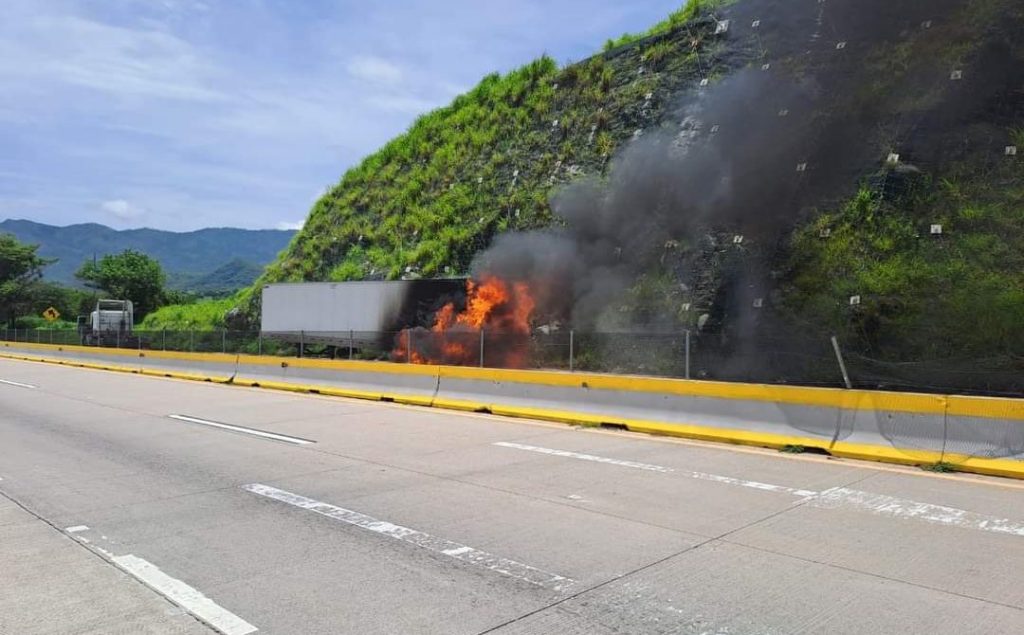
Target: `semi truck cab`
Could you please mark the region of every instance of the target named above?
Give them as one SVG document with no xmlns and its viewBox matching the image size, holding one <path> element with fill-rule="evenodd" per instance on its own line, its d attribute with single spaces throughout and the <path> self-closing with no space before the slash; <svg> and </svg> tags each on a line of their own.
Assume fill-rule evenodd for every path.
<svg viewBox="0 0 1024 635">
<path fill-rule="evenodd" d="M 97 302 L 95 310 L 88 316 L 79 316 L 78 321 L 79 334 L 83 345 L 90 346 L 123 346 L 128 344 L 132 337 L 132 332 L 134 316 L 133 305 L 130 300 L 122 300 L 102 299 Z"/>
</svg>

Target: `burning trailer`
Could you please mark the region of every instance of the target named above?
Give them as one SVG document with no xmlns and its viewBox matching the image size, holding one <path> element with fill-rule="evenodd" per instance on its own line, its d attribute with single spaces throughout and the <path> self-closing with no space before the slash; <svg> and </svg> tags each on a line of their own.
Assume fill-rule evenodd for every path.
<svg viewBox="0 0 1024 635">
<path fill-rule="evenodd" d="M 466 282 L 464 278 L 428 280 L 327 282 L 269 284 L 263 287 L 261 302 L 261 334 L 265 338 L 300 346 L 317 345 L 357 351 L 390 351 L 398 334 L 404 330 L 429 323 L 435 311 L 449 302 L 458 302 L 465 296 Z"/>
<path fill-rule="evenodd" d="M 526 282 L 508 282 L 494 276 L 482 276 L 479 280 L 473 279 L 465 280 L 465 296 L 446 303 L 434 313 L 429 325 L 404 329 L 399 335 L 391 357 L 397 361 L 426 364 L 491 366 L 501 368 L 525 368 L 530 360 L 531 321 L 536 303 Z"/>
<path fill-rule="evenodd" d="M 462 279 L 269 284 L 262 289 L 262 337 L 305 347 L 315 345 L 359 353 L 363 357 L 385 357 L 397 362 L 454 365 L 484 365 L 507 368 L 525 368 L 530 362 L 531 321 L 536 303 L 524 282 L 508 282 L 493 276 L 482 276 L 478 279 Z"/>
</svg>

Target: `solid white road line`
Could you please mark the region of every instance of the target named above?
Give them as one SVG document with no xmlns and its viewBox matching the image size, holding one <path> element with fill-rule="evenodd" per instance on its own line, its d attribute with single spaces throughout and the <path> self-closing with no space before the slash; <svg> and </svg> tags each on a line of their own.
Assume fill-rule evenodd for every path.
<svg viewBox="0 0 1024 635">
<path fill-rule="evenodd" d="M 313 441 L 270 432 L 201 419 L 184 415 L 172 414 L 168 418 L 234 431 L 260 437 L 300 445 L 306 445 L 316 443 Z"/>
<path fill-rule="evenodd" d="M 68 527 L 64 530 L 69 533 L 75 533 L 79 532 L 88 531 L 90 527 L 83 525 L 74 526 Z"/>
<path fill-rule="evenodd" d="M 1010 520 L 949 507 L 845 488 L 833 488 L 822 492 L 811 501 L 814 506 L 824 508 L 850 508 L 888 517 L 922 520 L 929 523 L 945 525 L 996 533 L 1024 536 L 1024 524 L 1014 522 Z"/>
<path fill-rule="evenodd" d="M 3 384 L 18 387 L 29 389 L 36 389 L 37 386 L 29 384 L 5 380 L 0 379 L 0 384 Z"/>
<path fill-rule="evenodd" d="M 561 457 L 601 463 L 655 472 L 676 474 L 684 477 L 721 483 L 755 489 L 789 494 L 802 497 L 814 496 L 817 492 L 758 482 L 699 472 L 673 469 L 668 467 L 573 452 L 510 442 L 497 442 L 492 445 Z"/>
<path fill-rule="evenodd" d="M 242 489 L 282 502 L 394 539 L 402 541 L 452 558 L 539 586 L 563 591 L 576 582 L 569 578 L 551 573 L 516 561 L 501 557 L 452 541 L 436 537 L 421 531 L 377 519 L 367 515 L 262 484 L 247 484 Z"/>
<path fill-rule="evenodd" d="M 191 614 L 225 635 L 244 635 L 258 631 L 256 627 L 219 606 L 200 592 L 183 582 L 169 576 L 144 559 L 129 554 L 112 558 L 113 562 L 119 567 Z"/>
</svg>

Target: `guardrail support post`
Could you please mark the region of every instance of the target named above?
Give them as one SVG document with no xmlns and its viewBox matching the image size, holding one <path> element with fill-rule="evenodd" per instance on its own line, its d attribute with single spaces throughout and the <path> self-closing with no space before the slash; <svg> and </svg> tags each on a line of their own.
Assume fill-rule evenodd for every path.
<svg viewBox="0 0 1024 635">
<path fill-rule="evenodd" d="M 690 380 L 691 376 L 690 349 L 691 351 L 691 334 L 690 330 L 685 330 L 685 378 Z"/>
<path fill-rule="evenodd" d="M 852 389 L 853 387 L 842 356 L 837 337 L 833 335 L 831 338 L 831 342 L 842 374 L 845 385 L 847 389 Z"/>
<path fill-rule="evenodd" d="M 480 330 L 480 340 L 479 347 L 480 357 L 479 364 L 480 368 L 484 368 L 484 342 L 485 332 L 482 327 Z"/>
<path fill-rule="evenodd" d="M 571 328 L 569 336 L 569 368 L 570 372 L 574 372 L 574 330 Z"/>
</svg>

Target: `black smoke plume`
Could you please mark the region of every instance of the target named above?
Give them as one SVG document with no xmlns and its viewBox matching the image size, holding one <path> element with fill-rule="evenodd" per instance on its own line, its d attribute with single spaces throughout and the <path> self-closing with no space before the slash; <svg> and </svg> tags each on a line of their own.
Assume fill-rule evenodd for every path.
<svg viewBox="0 0 1024 635">
<path fill-rule="evenodd" d="M 965 123 L 1017 79 L 997 37 L 954 69 L 941 52 L 973 37 L 968 0 L 746 0 L 714 17 L 730 21 L 717 69 L 726 75 L 702 88 L 696 84 L 673 99 L 670 121 L 630 142 L 614 160 L 606 178 L 571 183 L 552 196 L 550 206 L 563 223 L 556 229 L 502 235 L 473 262 L 473 275 L 492 274 L 511 281 L 525 280 L 537 296 L 540 319 L 563 320 L 580 329 L 601 329 L 618 318 L 613 310 L 641 274 L 662 269 L 667 244 L 691 249 L 714 240 L 713 232 L 727 230 L 767 245 L 781 241 L 810 208 L 846 198 L 869 174 L 885 169 L 887 158 L 900 153 L 902 162 L 938 168 Z M 768 263 L 755 261 L 737 276 L 733 289 L 760 296 L 769 285 Z M 739 324 L 753 310 L 743 296 L 744 310 L 734 317 Z M 953 80 L 953 69 L 975 77 L 975 82 Z M 716 22 L 706 20 L 702 29 L 712 34 Z M 687 271 L 670 273 L 685 280 Z M 653 323 L 671 324 L 671 316 Z"/>
</svg>

